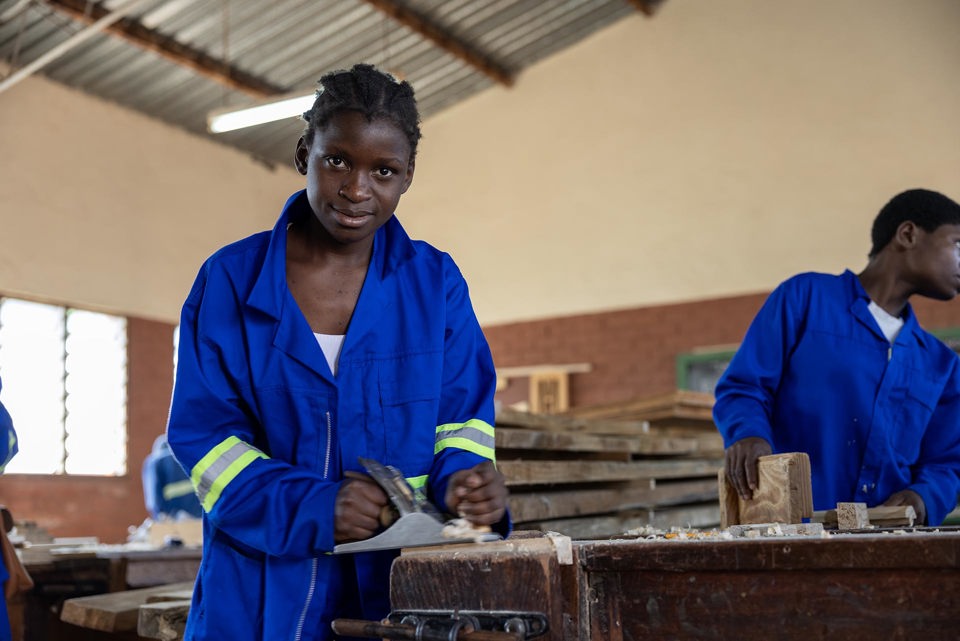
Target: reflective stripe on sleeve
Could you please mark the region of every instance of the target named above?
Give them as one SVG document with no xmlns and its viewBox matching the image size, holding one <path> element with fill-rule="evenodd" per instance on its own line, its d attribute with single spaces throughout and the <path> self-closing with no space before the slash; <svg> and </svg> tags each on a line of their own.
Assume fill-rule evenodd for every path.
<svg viewBox="0 0 960 641">
<path fill-rule="evenodd" d="M 410 485 L 417 497 L 423 500 L 427 500 L 426 491 L 426 486 L 430 475 L 422 475 L 418 476 L 405 478 L 406 482 Z"/>
<path fill-rule="evenodd" d="M 206 512 L 210 512 L 219 498 L 223 490 L 238 474 L 255 460 L 268 457 L 257 449 L 234 436 L 230 436 L 207 453 L 191 470 L 191 480 L 203 508 Z"/>
<path fill-rule="evenodd" d="M 471 419 L 466 422 L 441 425 L 436 428 L 435 454 L 449 447 L 453 447 L 469 451 L 495 462 L 495 436 L 494 427 L 479 419 Z"/>
<path fill-rule="evenodd" d="M 194 486 L 190 480 L 182 480 L 165 485 L 162 490 L 162 495 L 165 500 L 170 500 L 191 494 L 194 492 Z"/>
<path fill-rule="evenodd" d="M 8 435 L 8 455 L 5 461 L 0 462 L 0 473 L 2 473 L 6 465 L 8 464 L 15 454 L 15 450 L 17 443 L 17 438 L 16 434 L 11 430 Z"/>
<path fill-rule="evenodd" d="M 411 487 L 415 490 L 422 489 L 426 484 L 428 479 L 428 475 L 420 475 L 422 476 L 411 477 L 407 477 L 406 480 Z"/>
</svg>

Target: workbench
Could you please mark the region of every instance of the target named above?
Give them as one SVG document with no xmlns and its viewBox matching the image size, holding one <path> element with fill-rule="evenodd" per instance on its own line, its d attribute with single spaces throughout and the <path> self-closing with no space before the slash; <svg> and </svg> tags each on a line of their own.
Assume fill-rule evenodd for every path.
<svg viewBox="0 0 960 641">
<path fill-rule="evenodd" d="M 658 537 L 596 541 L 572 541 L 567 549 L 555 539 L 540 537 L 469 546 L 405 550 L 392 568 L 391 599 L 394 611 L 447 610 L 452 611 L 539 611 L 546 615 L 550 630 L 538 639 L 561 641 L 643 639 L 750 640 L 799 640 L 956 639 L 960 633 L 960 531 L 955 528 L 934 530 L 918 529 L 887 532 L 727 539 L 718 536 L 687 539 Z"/>
<path fill-rule="evenodd" d="M 25 555 L 24 564 L 35 584 L 33 590 L 25 594 L 24 601 L 25 641 L 51 641 L 95 638 L 91 635 L 81 636 L 79 628 L 61 622 L 59 616 L 64 602 L 69 599 L 107 593 L 115 593 L 138 588 L 144 588 L 194 580 L 200 564 L 201 548 L 176 547 L 148 549 L 119 545 L 84 547 L 73 551 L 63 549 L 57 553 L 41 555 L 31 554 Z"/>
<path fill-rule="evenodd" d="M 571 541 L 568 537 L 523 531 L 502 542 L 405 549 L 394 564 L 389 582 L 394 613 L 494 613 L 508 618 L 515 613 L 537 614 L 549 629 L 536 639 L 547 641 L 606 641 L 675 639 L 756 641 L 871 640 L 921 639 L 928 641 L 957 638 L 960 627 L 960 527 L 781 536 L 731 539 L 725 531 L 680 532 L 604 540 Z M 96 603 L 96 598 L 75 600 L 78 607 Z M 179 604 L 177 617 L 185 617 L 187 605 Z"/>
</svg>

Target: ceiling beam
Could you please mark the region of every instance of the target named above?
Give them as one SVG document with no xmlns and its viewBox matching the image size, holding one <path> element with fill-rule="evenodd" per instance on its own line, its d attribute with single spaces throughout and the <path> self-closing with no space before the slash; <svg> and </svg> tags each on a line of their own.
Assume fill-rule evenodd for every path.
<svg viewBox="0 0 960 641">
<path fill-rule="evenodd" d="M 629 0 L 631 5 L 632 5 L 648 17 L 652 17 L 658 8 L 665 0 Z"/>
<path fill-rule="evenodd" d="M 173 38 L 146 27 L 138 21 L 130 18 L 125 18 L 105 28 L 106 32 L 124 39 L 144 49 L 151 51 L 172 62 L 189 68 L 204 76 L 231 88 L 256 98 L 265 98 L 285 93 L 288 89 L 276 86 L 231 65 L 202 51 L 179 42 Z M 46 0 L 46 4 L 78 21 L 91 24 L 109 13 L 100 3 L 89 3 L 85 0 Z"/>
<path fill-rule="evenodd" d="M 514 82 L 514 75 L 504 67 L 466 43 L 456 38 L 441 26 L 404 6 L 396 0 L 363 0 L 369 4 L 432 42 L 446 51 L 504 86 L 512 86 Z"/>
</svg>

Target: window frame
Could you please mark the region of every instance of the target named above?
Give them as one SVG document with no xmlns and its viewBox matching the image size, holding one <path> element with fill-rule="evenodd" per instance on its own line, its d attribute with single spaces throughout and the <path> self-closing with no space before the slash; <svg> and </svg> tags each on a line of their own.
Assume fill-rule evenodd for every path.
<svg viewBox="0 0 960 641">
<path fill-rule="evenodd" d="M 55 471 L 26 470 L 10 470 L 11 464 L 16 468 L 17 457 L 6 467 L 9 474 L 31 476 L 120 478 L 128 476 L 130 472 L 128 445 L 130 440 L 129 403 L 130 364 L 129 359 L 129 320 L 128 316 L 78 306 L 0 293 L 0 308 L 6 300 L 52 307 L 60 317 L 62 327 L 57 344 L 61 358 L 59 376 L 60 385 L 58 398 L 60 414 L 58 425 L 59 460 Z M 122 391 L 118 409 L 122 417 L 119 431 L 113 429 L 101 431 L 101 436 L 111 435 L 110 444 L 119 452 L 120 458 L 114 459 L 115 467 L 114 471 L 85 472 L 70 472 L 68 462 L 71 456 L 67 444 L 71 433 L 68 427 L 68 405 L 70 397 L 84 396 L 82 391 L 69 391 L 68 386 L 70 352 L 68 352 L 67 345 L 72 335 L 75 340 L 79 332 L 70 330 L 70 315 L 74 312 L 100 315 L 122 323 L 123 342 L 122 347 Z M 23 436 L 22 420 L 14 415 L 14 427 L 22 444 Z M 17 405 L 6 398 L 8 407 Z M 74 460 L 82 465 L 86 458 Z M 111 428 L 118 427 L 115 423 L 111 423 Z M 113 441 L 116 437 L 123 442 Z"/>
</svg>

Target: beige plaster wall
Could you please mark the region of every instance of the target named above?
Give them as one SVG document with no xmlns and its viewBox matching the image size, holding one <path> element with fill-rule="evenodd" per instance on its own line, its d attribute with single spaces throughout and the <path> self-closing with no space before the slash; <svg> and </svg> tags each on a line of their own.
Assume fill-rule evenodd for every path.
<svg viewBox="0 0 960 641">
<path fill-rule="evenodd" d="M 302 178 L 292 169 L 271 170 L 236 151 L 44 79 L 32 76 L 0 95 L 0 289 L 1 293 L 174 322 L 203 259 L 224 244 L 272 225 L 286 195 L 301 187 Z"/>
<path fill-rule="evenodd" d="M 960 37 L 960 2 L 953 0 L 668 0 L 654 19 L 632 16 L 522 73 L 513 89 L 491 89 L 426 121 L 414 186 L 401 203 L 399 215 L 412 233 L 450 251 L 467 275 L 480 320 L 487 324 L 764 291 L 795 271 L 863 266 L 869 222 L 887 197 L 909 186 L 924 185 L 960 198 Z M 0 291 L 174 321 L 200 261 L 226 242 L 272 225 L 282 199 L 303 182 L 291 169 L 269 170 L 236 152 L 44 80 L 33 77 L 0 96 Z"/>
<path fill-rule="evenodd" d="M 637 14 L 521 74 L 514 89 L 492 89 L 428 121 L 414 186 L 401 206 L 400 216 L 416 233 L 451 251 L 467 276 L 481 321 L 491 323 L 765 291 L 795 271 L 833 271 L 864 266 L 872 217 L 888 198 L 906 187 L 927 186 L 960 199 L 960 3 L 953 0 L 668 0 L 652 20 Z"/>
</svg>

